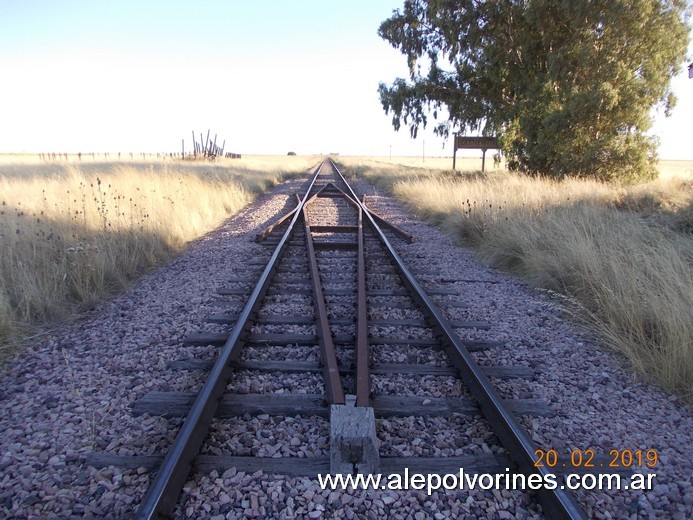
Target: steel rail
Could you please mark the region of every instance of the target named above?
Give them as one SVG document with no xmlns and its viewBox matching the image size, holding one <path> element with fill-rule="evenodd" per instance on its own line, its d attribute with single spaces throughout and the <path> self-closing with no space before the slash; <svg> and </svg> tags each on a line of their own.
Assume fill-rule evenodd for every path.
<svg viewBox="0 0 693 520">
<path fill-rule="evenodd" d="M 356 356 L 355 379 L 356 406 L 369 407 L 371 391 L 370 381 L 367 303 L 367 295 L 365 269 L 365 251 L 363 217 L 364 212 L 362 206 L 354 195 L 352 190 L 350 194 L 334 184 L 328 184 L 341 194 L 345 200 L 355 208 L 358 215 L 357 238 L 357 329 L 355 350 Z M 386 225 L 404 239 L 411 242 L 413 237 L 385 220 L 379 217 Z M 342 182 L 348 187 L 345 179 L 341 177 Z M 336 168 L 332 162 L 331 167 Z"/>
<path fill-rule="evenodd" d="M 310 277 L 316 315 L 316 329 L 320 350 L 325 392 L 329 404 L 345 404 L 345 398 L 340 376 L 335 349 L 330 327 L 328 314 L 321 283 L 314 242 L 310 226 L 310 221 L 308 213 L 308 207 L 326 187 L 324 187 L 302 208 L 304 220 L 305 236 Z"/>
<path fill-rule="evenodd" d="M 357 328 L 355 352 L 356 356 L 355 379 L 356 406 L 365 407 L 370 406 L 370 396 L 371 392 L 370 381 L 367 303 L 367 296 L 365 266 L 365 250 L 363 216 L 362 207 L 358 200 L 348 193 L 337 186 L 333 187 L 342 194 L 345 200 L 355 208 L 358 214 L 357 237 Z M 348 185 L 342 176 L 343 184 Z"/>
<path fill-rule="evenodd" d="M 357 329 L 355 350 L 356 356 L 355 379 L 356 406 L 366 407 L 370 405 L 370 393 L 369 350 L 367 308 L 367 296 L 365 270 L 365 249 L 363 231 L 363 211 L 358 201 L 339 187 L 329 182 L 323 189 L 331 188 L 335 192 L 343 197 L 345 201 L 352 205 L 357 212 L 358 217 L 357 234 Z M 319 192 L 309 200 L 306 205 L 310 204 L 319 194 Z M 342 182 L 346 183 L 342 177 Z"/>
<path fill-rule="evenodd" d="M 393 261 L 403 280 L 431 322 L 464 381 L 500 440 L 521 473 L 528 475 L 539 473 L 545 483 L 552 480 L 546 476 L 551 472 L 545 467 L 535 467 L 535 445 L 528 433 L 509 409 L 486 376 L 431 298 L 410 272 L 366 207 L 361 204 L 364 214 Z M 554 490 L 543 487 L 537 491 L 537 496 L 547 518 L 568 519 L 586 519 L 585 513 L 572 495 L 558 485 Z M 329 159 L 333 169 L 341 178 L 355 200 L 360 202 L 334 162 Z"/>
<path fill-rule="evenodd" d="M 239 357 L 247 335 L 273 276 L 277 270 L 277 266 L 297 222 L 302 215 L 302 210 L 325 162 L 323 161 L 313 172 L 308 188 L 283 235 L 263 271 L 226 342 L 220 351 L 219 355 L 208 377 L 163 461 L 153 481 L 149 487 L 136 513 L 136 519 L 151 519 L 169 516 L 175 505 L 208 430 L 229 377 L 233 370 L 230 364 Z"/>
<path fill-rule="evenodd" d="M 414 242 L 414 237 L 400 228 L 391 223 L 370 208 L 368 208 L 371 216 L 375 221 L 386 227 L 402 239 L 410 243 Z M 362 201 L 363 206 L 367 207 L 366 200 L 366 195 L 364 195 Z"/>
<path fill-rule="evenodd" d="M 357 257 L 357 324 L 356 347 L 356 406 L 368 407 L 370 403 L 369 345 L 368 338 L 368 323 L 366 289 L 365 260 L 365 252 L 363 226 L 363 212 L 359 206 L 358 211 L 358 234 L 357 238 L 358 244 Z"/>
</svg>

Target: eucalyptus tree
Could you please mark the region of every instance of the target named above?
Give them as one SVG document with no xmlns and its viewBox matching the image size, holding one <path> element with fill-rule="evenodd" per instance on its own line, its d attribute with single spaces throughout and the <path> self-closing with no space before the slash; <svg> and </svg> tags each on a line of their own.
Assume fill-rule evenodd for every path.
<svg viewBox="0 0 693 520">
<path fill-rule="evenodd" d="M 392 122 L 397 131 L 405 123 L 414 138 L 419 127 L 426 125 L 431 113 L 437 121 L 435 132 L 446 137 L 453 130 L 479 132 L 483 135 L 497 135 L 511 168 L 535 174 L 588 177 L 610 180 L 634 181 L 655 176 L 657 140 L 648 135 L 654 109 L 670 112 L 676 102 L 669 80 L 681 69 L 689 39 L 688 8 L 683 0 L 406 0 L 402 10 L 397 10 L 379 27 L 379 35 L 406 56 L 411 77 L 378 86 L 383 109 L 393 115 Z"/>
</svg>

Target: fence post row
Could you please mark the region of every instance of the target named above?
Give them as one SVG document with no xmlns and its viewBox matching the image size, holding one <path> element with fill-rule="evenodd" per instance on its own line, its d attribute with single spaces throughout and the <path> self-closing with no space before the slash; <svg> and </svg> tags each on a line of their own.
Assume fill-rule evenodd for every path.
<svg viewBox="0 0 693 520">
<path fill-rule="evenodd" d="M 185 139 L 181 139 L 181 152 L 180 157 L 183 159 L 189 158 L 196 159 L 199 157 L 204 159 L 213 160 L 217 157 L 236 158 L 241 158 L 241 154 L 229 152 L 225 152 L 225 148 L 226 140 L 224 139 L 221 146 L 217 146 L 218 134 L 214 134 L 213 140 L 210 140 L 211 130 L 208 130 L 207 137 L 203 140 L 203 134 L 199 133 L 200 139 L 199 143 L 196 139 L 194 129 L 192 135 L 193 143 L 192 148 L 192 152 L 186 156 Z M 75 154 L 48 152 L 50 153 L 44 153 L 38 153 L 39 159 L 43 161 L 53 161 L 62 159 L 69 160 L 69 155 L 74 155 L 81 161 L 83 156 L 88 157 L 90 154 L 93 161 L 97 156 L 101 155 L 94 152 L 86 153 L 79 152 Z M 178 153 L 169 152 L 168 153 L 156 152 L 156 158 L 177 157 Z M 143 160 L 148 154 L 151 158 L 152 153 L 141 152 Z M 103 152 L 104 159 L 109 158 L 109 152 Z M 129 152 L 130 159 L 133 159 L 133 152 Z M 118 159 L 120 160 L 122 154 L 118 151 Z"/>
</svg>

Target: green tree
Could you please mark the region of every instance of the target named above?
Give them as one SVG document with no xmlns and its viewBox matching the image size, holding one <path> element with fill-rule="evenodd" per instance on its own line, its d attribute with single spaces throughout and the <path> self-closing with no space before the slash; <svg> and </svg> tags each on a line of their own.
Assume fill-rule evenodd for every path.
<svg viewBox="0 0 693 520">
<path fill-rule="evenodd" d="M 669 84 L 684 60 L 689 38 L 688 11 L 685 0 L 405 0 L 403 12 L 398 10 L 379 27 L 379 35 L 406 55 L 410 71 L 409 81 L 398 77 L 391 85 L 380 83 L 379 94 L 386 113 L 392 112 L 395 130 L 406 124 L 415 138 L 418 126 L 425 126 L 430 112 L 438 120 L 444 109 L 449 115 L 436 125 L 435 132 L 448 137 L 450 130 L 479 131 L 484 135 L 498 135 L 503 152 L 512 169 L 558 177 L 568 175 L 609 180 L 633 181 L 655 177 L 657 140 L 647 135 L 654 107 L 669 112 L 676 102 Z"/>
</svg>

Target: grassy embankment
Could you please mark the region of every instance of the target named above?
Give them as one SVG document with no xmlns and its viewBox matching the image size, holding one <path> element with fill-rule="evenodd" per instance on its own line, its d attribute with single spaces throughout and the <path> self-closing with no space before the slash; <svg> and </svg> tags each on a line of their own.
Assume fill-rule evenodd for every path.
<svg viewBox="0 0 693 520">
<path fill-rule="evenodd" d="M 577 303 L 579 315 L 603 334 L 606 344 L 624 354 L 636 371 L 670 391 L 690 399 L 693 393 L 693 163 L 662 162 L 660 180 L 632 187 L 621 187 L 583 180 L 555 181 L 525 177 L 489 167 L 483 177 L 479 172 L 423 169 L 363 160 L 340 158 L 347 167 L 364 175 L 373 183 L 393 193 L 413 211 L 473 248 L 481 260 L 519 275 L 537 286 L 562 293 Z M 480 161 L 465 160 L 463 167 L 480 168 Z"/>
<path fill-rule="evenodd" d="M 5 158 L 0 159 L 0 355 L 11 353 L 19 340 L 71 315 L 107 296 L 121 291 L 136 277 L 171 258 L 189 242 L 211 230 L 246 205 L 257 195 L 288 175 L 305 172 L 318 159 L 311 157 L 254 157 L 210 163 L 166 160 L 107 162 L 79 161 L 43 163 L 31 158 Z"/>
</svg>

